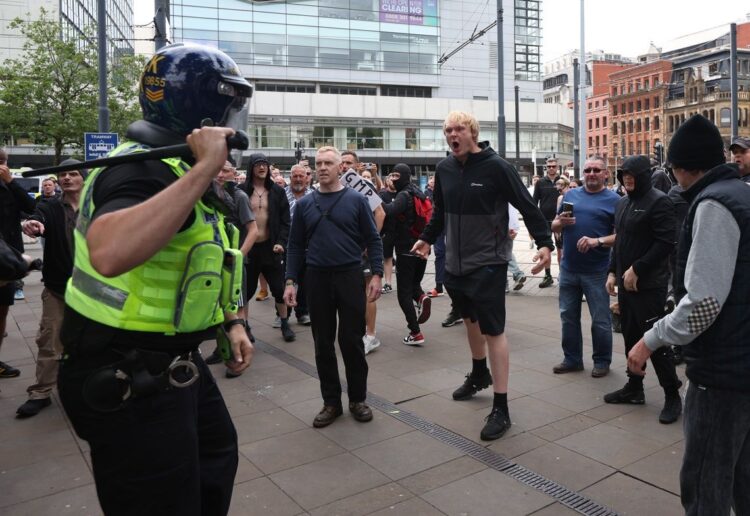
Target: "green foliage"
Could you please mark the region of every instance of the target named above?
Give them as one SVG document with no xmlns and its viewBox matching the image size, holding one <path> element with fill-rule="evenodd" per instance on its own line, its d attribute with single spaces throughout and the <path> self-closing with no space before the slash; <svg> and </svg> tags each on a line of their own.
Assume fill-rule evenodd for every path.
<svg viewBox="0 0 750 516">
<path fill-rule="evenodd" d="M 20 58 L 6 60 L 0 67 L 0 133 L 20 137 L 24 136 L 40 146 L 51 145 L 55 151 L 55 164 L 59 163 L 64 146 L 82 148 L 84 132 L 95 132 L 98 128 L 98 76 L 95 38 L 61 38 L 63 27 L 42 9 L 37 20 L 14 19 L 8 27 L 20 32 L 25 41 Z M 122 135 L 127 124 L 140 117 L 137 107 L 137 81 L 145 60 L 131 56 L 119 57 L 115 65 L 109 64 L 108 94 L 111 113 L 111 130 Z"/>
</svg>

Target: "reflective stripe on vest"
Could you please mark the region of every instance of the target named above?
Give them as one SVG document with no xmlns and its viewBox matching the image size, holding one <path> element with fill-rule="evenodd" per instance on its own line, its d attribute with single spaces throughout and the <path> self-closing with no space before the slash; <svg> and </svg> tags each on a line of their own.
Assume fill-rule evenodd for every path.
<svg viewBox="0 0 750 516">
<path fill-rule="evenodd" d="M 74 270 L 66 291 L 66 304 L 88 318 L 108 326 L 129 330 L 173 334 L 199 331 L 221 323 L 224 317 L 220 299 L 222 288 L 222 267 L 225 249 L 229 246 L 222 215 L 200 201 L 194 206 L 194 224 L 173 236 L 169 243 L 146 262 L 119 276 L 108 278 L 101 275 L 91 265 L 86 236 L 95 208 L 93 200 L 93 184 L 103 169 L 94 169 L 83 187 L 78 223 L 74 232 L 75 248 Z M 179 179 L 190 167 L 178 158 L 161 159 Z M 116 148 L 110 156 L 149 150 L 136 142 L 126 142 Z M 142 230 L 158 232 L 162 228 L 155 226 L 146 226 Z"/>
</svg>

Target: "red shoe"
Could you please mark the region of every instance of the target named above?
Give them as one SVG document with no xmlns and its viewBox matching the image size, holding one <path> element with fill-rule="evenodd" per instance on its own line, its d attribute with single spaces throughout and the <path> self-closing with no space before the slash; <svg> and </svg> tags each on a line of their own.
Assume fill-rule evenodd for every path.
<svg viewBox="0 0 750 516">
<path fill-rule="evenodd" d="M 411 333 L 407 335 L 407 336 L 403 338 L 403 344 L 411 346 L 415 346 L 423 344 L 425 340 L 423 335 L 420 331 L 416 333 Z"/>
<path fill-rule="evenodd" d="M 419 299 L 417 303 L 417 321 L 420 325 L 424 323 L 429 319 L 431 312 L 431 299 L 426 294 L 422 294 Z"/>
</svg>

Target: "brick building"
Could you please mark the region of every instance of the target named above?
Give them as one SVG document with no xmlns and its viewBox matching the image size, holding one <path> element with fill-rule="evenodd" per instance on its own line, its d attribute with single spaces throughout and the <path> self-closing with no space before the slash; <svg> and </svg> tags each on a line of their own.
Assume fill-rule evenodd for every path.
<svg viewBox="0 0 750 516">
<path fill-rule="evenodd" d="M 624 156 L 644 154 L 652 156 L 654 143 L 664 141 L 664 103 L 671 80 L 672 65 L 670 61 L 656 60 L 609 74 L 609 121 L 610 133 L 608 151 L 608 165 L 613 171 Z"/>
<path fill-rule="evenodd" d="M 591 95 L 587 97 L 586 112 L 586 154 L 590 156 L 595 154 L 603 156 L 609 162 L 610 152 L 608 148 L 610 136 L 609 131 L 609 99 L 610 95 L 609 80 L 610 74 L 632 67 L 632 64 L 601 62 L 594 61 L 591 65 L 592 71 L 592 90 Z"/>
</svg>

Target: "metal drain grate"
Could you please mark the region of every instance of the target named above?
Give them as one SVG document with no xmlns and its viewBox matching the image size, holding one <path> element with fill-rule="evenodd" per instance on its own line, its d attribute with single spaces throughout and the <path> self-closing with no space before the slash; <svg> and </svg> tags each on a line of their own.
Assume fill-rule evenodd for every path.
<svg viewBox="0 0 750 516">
<path fill-rule="evenodd" d="M 455 448 L 495 470 L 503 473 L 523 484 L 544 493 L 570 509 L 587 516 L 618 516 L 615 511 L 511 461 L 499 454 L 475 442 L 403 409 L 391 402 L 368 392 L 367 399 L 369 405 L 439 441 Z M 269 354 L 289 365 L 314 378 L 318 378 L 316 367 L 268 343 L 258 340 L 255 344 L 256 348 Z M 346 386 L 342 383 L 342 388 L 346 391 Z"/>
</svg>

